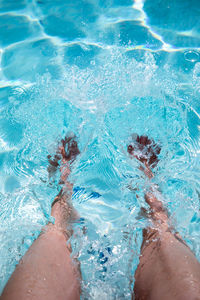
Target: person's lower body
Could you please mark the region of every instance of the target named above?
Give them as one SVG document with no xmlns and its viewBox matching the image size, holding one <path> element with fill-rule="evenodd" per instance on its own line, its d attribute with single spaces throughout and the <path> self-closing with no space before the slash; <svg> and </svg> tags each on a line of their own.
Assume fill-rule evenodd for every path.
<svg viewBox="0 0 200 300">
<path fill-rule="evenodd" d="M 61 176 L 62 189 L 58 196 L 54 200 L 52 208 L 52 214 L 55 218 L 55 224 L 48 224 L 40 236 L 32 245 L 18 265 L 7 284 L 3 292 L 1 299 L 6 300 L 40 299 L 45 300 L 67 300 L 80 299 L 80 277 L 79 266 L 73 262 L 70 256 L 71 252 L 70 246 L 66 243 L 72 232 L 71 222 L 77 217 L 77 215 L 71 203 L 72 186 L 67 179 L 70 172 L 70 164 L 79 153 L 76 141 L 71 138 L 66 138 L 62 143 L 58 153 L 52 161 L 49 157 L 50 163 L 50 171 L 54 170 L 58 165 L 58 160 L 62 159 Z M 200 299 L 200 266 L 194 255 L 178 234 L 173 234 L 169 225 L 169 219 L 161 201 L 158 200 L 151 190 L 146 196 L 146 200 L 150 207 L 150 211 L 149 216 L 152 222 L 152 226 L 143 231 L 143 242 L 141 250 L 140 261 L 135 274 L 135 281 L 134 292 L 136 300 L 186 300 Z M 157 156 L 160 152 L 160 148 L 155 146 L 147 137 L 137 137 L 133 144 L 128 146 L 128 152 L 131 156 L 139 160 L 142 164 L 140 168 L 150 180 L 153 176 L 152 169 L 158 160 Z M 65 151 L 66 144 L 68 148 L 67 154 Z M 140 149 L 141 155 L 138 154 Z"/>
</svg>

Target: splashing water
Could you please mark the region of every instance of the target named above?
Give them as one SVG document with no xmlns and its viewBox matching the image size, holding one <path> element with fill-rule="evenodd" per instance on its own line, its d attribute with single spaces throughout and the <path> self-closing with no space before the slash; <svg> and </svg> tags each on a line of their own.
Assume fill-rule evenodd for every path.
<svg viewBox="0 0 200 300">
<path fill-rule="evenodd" d="M 173 224 L 200 260 L 200 242 L 198 233 L 200 229 L 199 200 L 200 191 L 199 180 L 199 125 L 200 67 L 198 50 L 180 50 L 176 52 L 140 50 L 114 46 L 104 48 L 97 46 L 97 52 L 88 65 L 82 67 L 68 62 L 63 64 L 57 79 L 48 72 L 43 75 L 38 75 L 34 83 L 13 85 L 1 88 L 2 97 L 1 106 L 1 133 L 0 137 L 1 189 L 0 207 L 1 217 L 1 262 L 0 276 L 2 289 L 16 264 L 40 232 L 41 227 L 51 220 L 50 213 L 51 202 L 57 193 L 59 174 L 49 185 L 47 167 L 47 154 L 54 154 L 59 140 L 67 131 L 73 131 L 77 135 L 82 153 L 74 164 L 71 180 L 74 184 L 73 204 L 81 216 L 81 223 L 74 226 L 74 235 L 71 240 L 74 254 L 80 260 L 83 280 L 83 299 L 130 299 L 134 282 L 134 272 L 137 266 L 142 237 L 141 232 L 148 222 L 140 213 L 140 208 L 145 206 L 144 193 L 147 183 L 138 168 L 138 162 L 129 158 L 126 152 L 126 147 L 132 133 L 147 135 L 158 143 L 162 149 L 153 181 L 158 184 L 163 195 L 164 204 L 168 208 Z M 174 64 L 179 59 L 179 65 Z"/>
</svg>

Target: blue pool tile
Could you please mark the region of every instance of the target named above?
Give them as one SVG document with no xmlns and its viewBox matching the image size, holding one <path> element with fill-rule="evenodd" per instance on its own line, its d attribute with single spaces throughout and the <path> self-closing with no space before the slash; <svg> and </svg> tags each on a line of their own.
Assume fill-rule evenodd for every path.
<svg viewBox="0 0 200 300">
<path fill-rule="evenodd" d="M 100 52 L 100 48 L 96 46 L 90 45 L 83 45 L 83 46 L 79 44 L 73 44 L 66 47 L 65 46 L 64 53 L 64 61 L 68 64 L 72 65 L 76 65 L 80 68 L 84 68 L 90 65 L 91 62 L 94 61 L 96 55 Z"/>
<path fill-rule="evenodd" d="M 19 0 L 15 1 L 11 0 L 1 0 L 0 3 L 0 12 L 7 12 L 19 10 L 24 9 L 26 6 L 26 1 L 24 0 Z"/>
<path fill-rule="evenodd" d="M 21 16 L 15 16 L 8 14 L 0 16 L 0 37 L 1 35 L 0 42 L 0 46 L 6 46 L 10 44 L 24 40 L 31 37 L 38 36 L 36 35 L 40 33 L 40 28 L 37 22 L 33 22 L 29 21 L 27 17 Z"/>
<path fill-rule="evenodd" d="M 108 44 L 117 44 L 123 46 L 137 46 L 142 45 L 147 46 L 152 49 L 156 49 L 161 47 L 162 43 L 157 39 L 153 37 L 146 27 L 141 26 L 141 24 L 137 21 L 123 21 L 113 24 L 112 24 L 106 28 L 103 34 L 100 31 L 100 38 L 102 38 L 102 42 L 106 42 Z"/>
<path fill-rule="evenodd" d="M 44 27 L 44 31 L 48 34 L 52 36 L 56 36 L 65 39 L 63 40 L 71 41 L 76 39 L 85 37 L 85 35 L 83 31 L 77 27 L 76 26 L 73 22 L 65 20 L 63 20 L 56 16 L 49 16 L 40 21 L 41 25 Z"/>
<path fill-rule="evenodd" d="M 189 30 L 196 27 L 199 28 L 200 24 L 199 22 L 200 4 L 199 0 L 183 0 L 185 1 L 179 0 L 174 1 L 168 0 L 164 1 L 158 0 L 154 0 L 153 5 L 151 0 L 146 0 L 144 3 L 144 10 L 147 14 L 148 18 L 148 22 L 152 25 L 156 25 L 160 28 L 166 28 L 167 30 L 171 29 L 178 30 Z M 177 12 L 178 14 L 181 17 L 177 17 Z"/>
<path fill-rule="evenodd" d="M 178 0 L 174 1 L 166 0 L 164 5 L 161 0 L 155 0 L 152 6 L 152 1 L 148 0 L 144 4 L 144 11 L 146 12 L 148 19 L 148 23 L 153 30 L 157 33 L 162 36 L 163 40 L 167 43 L 175 47 L 199 47 L 200 43 L 200 37 L 198 33 L 200 28 L 199 16 L 200 14 L 200 2 L 195 0 L 185 0 L 187 1 Z M 178 13 L 180 17 L 177 17 L 177 11 Z"/>
<path fill-rule="evenodd" d="M 59 78 L 59 66 L 55 63 L 54 59 L 56 58 L 57 54 L 57 48 L 53 45 L 49 39 L 44 39 L 33 42 L 29 42 L 21 43 L 12 47 L 11 47 L 4 52 L 2 58 L 2 64 L 4 75 L 9 79 L 15 79 L 19 80 L 19 79 L 27 81 L 34 81 L 38 75 L 42 75 L 48 72 L 53 77 Z"/>
</svg>

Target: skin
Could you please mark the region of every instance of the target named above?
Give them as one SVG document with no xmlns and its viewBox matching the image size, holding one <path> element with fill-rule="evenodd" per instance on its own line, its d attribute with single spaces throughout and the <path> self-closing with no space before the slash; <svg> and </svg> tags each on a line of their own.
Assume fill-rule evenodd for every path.
<svg viewBox="0 0 200 300">
<path fill-rule="evenodd" d="M 135 300 L 191 300 L 195 300 L 200 299 L 200 265 L 196 258 L 190 249 L 181 238 L 179 234 L 173 234 L 167 212 L 163 206 L 162 202 L 157 197 L 152 190 L 145 194 L 145 201 L 149 204 L 150 210 L 149 216 L 152 225 L 143 231 L 143 241 L 141 249 L 140 261 L 135 274 L 135 284 L 134 288 Z M 142 164 L 140 168 L 146 175 L 149 180 L 153 179 L 153 174 L 152 170 L 158 161 L 157 157 L 161 149 L 145 136 L 137 137 L 133 144 L 128 146 L 128 151 L 131 157 L 137 158 Z"/>
<path fill-rule="evenodd" d="M 76 142 L 73 139 L 67 138 L 61 141 L 61 145 L 58 150 L 56 155 L 52 161 L 49 156 L 50 163 L 49 172 L 52 173 L 58 165 L 58 161 L 62 158 L 61 171 L 61 176 L 60 180 L 62 185 L 61 191 L 54 201 L 52 207 L 51 214 L 55 219 L 55 224 L 48 224 L 26 253 L 17 266 L 6 286 L 0 300 L 34 300 L 38 299 L 47 300 L 68 300 L 76 300 L 80 299 L 80 273 L 78 263 L 72 262 L 70 244 L 67 242 L 72 233 L 72 229 L 70 225 L 78 216 L 71 204 L 72 184 L 67 179 L 70 173 L 71 162 L 75 159 L 79 152 Z M 65 148 L 67 144 L 68 152 L 66 153 Z"/>
<path fill-rule="evenodd" d="M 80 299 L 80 277 L 79 266 L 73 262 L 70 256 L 71 252 L 71 247 L 67 242 L 72 233 L 72 228 L 70 225 L 78 216 L 71 203 L 72 185 L 68 180 L 71 163 L 79 153 L 76 142 L 72 139 L 67 138 L 61 142 L 61 146 L 58 151 L 53 160 L 49 157 L 50 165 L 49 170 L 50 174 L 54 172 L 58 165 L 58 161 L 62 159 L 60 184 L 62 184 L 62 189 L 58 196 L 54 200 L 51 213 L 55 220 L 55 224 L 50 224 L 45 227 L 39 237 L 32 245 L 20 262 L 12 275 L 5 288 L 1 297 L 2 300 L 25 300 L 34 299 L 53 300 L 57 299 L 62 300 L 73 300 Z M 135 284 L 134 288 L 135 300 L 195 300 L 200 299 L 200 265 L 192 252 L 179 235 L 172 232 L 169 219 L 166 211 L 161 201 L 157 198 L 152 188 L 145 196 L 146 201 L 149 205 L 150 209 L 149 217 L 152 221 L 152 225 L 143 231 L 143 241 L 141 249 L 140 261 L 135 274 Z M 131 157 L 134 157 L 142 163 L 140 168 L 150 181 L 153 177 L 152 168 L 156 165 L 160 151 L 159 147 L 146 137 L 142 136 L 138 136 L 127 149 Z M 66 153 L 65 148 L 67 144 L 68 152 Z"/>
</svg>

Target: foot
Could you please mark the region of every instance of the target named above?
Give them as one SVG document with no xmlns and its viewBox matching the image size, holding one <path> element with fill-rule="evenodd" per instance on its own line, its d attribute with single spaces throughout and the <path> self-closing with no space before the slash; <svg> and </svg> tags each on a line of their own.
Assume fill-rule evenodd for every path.
<svg viewBox="0 0 200 300">
<path fill-rule="evenodd" d="M 161 149 L 154 141 L 150 139 L 146 136 L 133 135 L 132 138 L 132 142 L 127 146 L 127 150 L 130 155 L 131 156 L 139 160 L 142 164 L 140 167 L 141 170 L 144 171 L 145 175 L 150 179 L 154 176 L 152 170 L 157 164 L 159 160 L 158 161 L 158 156 L 160 153 Z M 149 191 L 151 192 L 146 193 L 145 198 L 146 201 L 149 205 L 151 209 L 150 217 L 153 219 L 165 221 L 168 219 L 166 212 L 161 201 L 158 200 L 154 194 L 153 191 Z"/>
<path fill-rule="evenodd" d="M 127 150 L 130 155 L 130 156 L 134 157 L 142 163 L 141 167 L 140 168 L 145 174 L 150 180 L 153 176 L 152 168 L 154 168 L 157 164 L 159 160 L 158 161 L 158 156 L 160 153 L 161 149 L 154 141 L 150 139 L 146 136 L 132 135 L 132 142 L 127 146 Z"/>
<path fill-rule="evenodd" d="M 72 136 L 66 136 L 64 140 L 63 138 L 61 141 L 61 146 L 59 148 L 60 152 L 62 156 L 62 162 L 68 162 L 72 163 L 80 153 L 76 139 L 76 136 L 74 135 L 70 135 Z M 66 145 L 67 147 L 67 152 L 66 149 Z"/>
<path fill-rule="evenodd" d="M 76 136 L 66 136 L 65 139 L 62 139 L 59 147 L 58 148 L 57 152 L 52 161 L 56 168 L 60 165 L 60 171 L 61 174 L 59 183 L 63 186 L 58 196 L 54 200 L 52 204 L 52 209 L 51 214 L 55 219 L 55 226 L 63 231 L 67 232 L 69 237 L 71 230 L 69 227 L 69 223 L 79 217 L 78 214 L 73 207 L 71 200 L 72 192 L 73 188 L 73 184 L 68 181 L 68 177 L 71 171 L 71 166 L 73 162 L 80 153 L 76 140 Z M 69 229 L 66 231 L 66 227 Z M 60 164 L 59 163 L 60 160 Z"/>
<path fill-rule="evenodd" d="M 77 142 L 75 136 L 66 136 L 65 139 L 62 139 L 54 156 L 53 159 L 51 155 L 47 156 L 49 163 L 48 170 L 49 174 L 49 178 L 51 178 L 56 172 L 59 166 L 60 166 L 60 170 L 61 174 L 60 179 L 60 184 L 65 184 L 70 173 L 70 171 L 71 165 L 76 158 L 79 153 L 80 155 L 80 153 Z"/>
<path fill-rule="evenodd" d="M 75 136 L 71 136 L 67 137 L 66 135 L 65 139 L 62 139 L 61 142 L 61 146 L 59 147 L 59 151 L 61 155 L 61 165 L 60 169 L 61 175 L 60 180 L 60 184 L 62 184 L 66 185 L 67 182 L 67 186 L 68 188 L 68 184 L 67 179 L 71 171 L 71 165 L 80 153 L 76 139 L 76 137 Z"/>
</svg>

